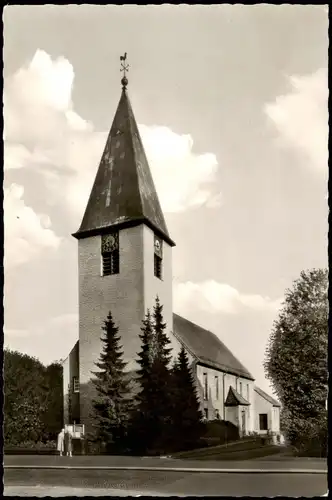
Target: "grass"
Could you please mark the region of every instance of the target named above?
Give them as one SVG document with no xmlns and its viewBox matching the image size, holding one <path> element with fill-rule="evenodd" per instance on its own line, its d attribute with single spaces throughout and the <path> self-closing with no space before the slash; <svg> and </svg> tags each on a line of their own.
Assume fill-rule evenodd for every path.
<svg viewBox="0 0 332 500">
<path fill-rule="evenodd" d="M 262 444 L 261 440 L 256 438 L 251 439 L 241 440 L 230 443 L 207 448 L 201 448 L 199 449 L 176 453 L 172 455 L 175 458 L 205 460 L 243 460 L 262 457 L 279 454 L 283 450 L 280 446 L 269 444 Z"/>
</svg>

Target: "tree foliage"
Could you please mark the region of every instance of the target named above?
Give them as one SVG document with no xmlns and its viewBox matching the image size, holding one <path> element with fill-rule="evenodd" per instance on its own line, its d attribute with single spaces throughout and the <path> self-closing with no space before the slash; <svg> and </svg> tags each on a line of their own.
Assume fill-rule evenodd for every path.
<svg viewBox="0 0 332 500">
<path fill-rule="evenodd" d="M 141 452 L 165 452 L 191 443 L 196 440 L 202 430 L 201 425 L 201 418 L 196 390 L 187 355 L 183 349 L 171 368 L 172 352 L 166 330 L 167 326 L 163 319 L 163 308 L 157 296 L 152 316 L 149 310 L 143 323 L 141 336 L 142 345 L 137 361 L 140 367 L 138 371 L 140 390 L 136 397 L 136 408 L 132 431 L 136 447 Z"/>
<path fill-rule="evenodd" d="M 148 423 L 152 420 L 150 399 L 151 389 L 150 378 L 151 380 L 151 370 L 153 358 L 154 340 L 154 335 L 150 311 L 148 310 L 145 318 L 142 323 L 140 338 L 141 342 L 141 350 L 138 354 L 137 363 L 140 367 L 137 371 L 137 381 L 139 390 L 135 398 L 135 408 L 131 417 L 130 440 L 132 450 L 137 453 L 144 452 L 149 443 L 152 439 L 148 427 Z"/>
<path fill-rule="evenodd" d="M 112 316 L 110 312 L 102 328 L 104 334 L 101 336 L 102 350 L 99 361 L 96 364 L 100 371 L 92 372 L 95 378 L 91 380 L 95 386 L 97 395 L 93 402 L 94 412 L 94 426 L 96 430 L 96 437 L 98 441 L 104 443 L 107 449 L 113 451 L 121 447 L 126 439 L 128 429 L 130 412 L 130 383 L 125 374 L 125 370 L 126 364 L 123 360 L 123 353 L 118 332 L 118 327 L 115 326 Z"/>
<path fill-rule="evenodd" d="M 173 384 L 174 390 L 173 395 L 174 417 L 174 429 L 175 443 L 183 449 L 190 447 L 196 443 L 203 432 L 204 428 L 199 400 L 197 395 L 196 386 L 193 375 L 185 349 L 182 347 L 175 364 L 173 368 Z"/>
<path fill-rule="evenodd" d="M 153 422 L 155 438 L 153 443 L 155 448 L 165 448 L 171 434 L 173 421 L 173 409 L 172 376 L 170 366 L 172 357 L 169 339 L 166 332 L 167 325 L 163 320 L 163 308 L 157 296 L 153 312 L 154 345 L 155 345 L 153 362 L 152 360 L 150 383 L 151 387 L 150 404 L 153 409 Z"/>
<path fill-rule="evenodd" d="M 154 336 L 151 317 L 150 311 L 148 310 L 145 318 L 142 323 L 143 323 L 139 337 L 141 341 L 141 350 L 138 354 L 137 362 L 139 366 L 137 373 L 138 376 L 137 381 L 139 382 L 141 389 L 138 394 L 137 398 L 142 401 L 147 401 L 149 397 L 145 396 L 145 391 L 148 389 L 147 384 L 151 373 L 151 369 L 153 357 L 153 350 Z"/>
<path fill-rule="evenodd" d="M 283 307 L 271 333 L 268 346 L 264 365 L 267 376 L 272 381 L 277 395 L 283 406 L 283 425 L 289 440 L 292 444 L 297 445 L 301 440 L 320 435 L 326 419 L 326 405 L 328 381 L 327 351 L 328 333 L 328 298 L 327 294 L 328 278 L 327 270 L 315 269 L 302 272 L 299 279 L 294 282 L 292 289 L 286 291 Z"/>
<path fill-rule="evenodd" d="M 63 426 L 63 380 L 62 376 L 63 370 L 62 365 L 58 362 L 54 362 L 46 367 L 44 374 L 48 396 L 46 410 L 42 417 L 44 425 L 48 432 L 50 439 L 55 439 Z"/>
<path fill-rule="evenodd" d="M 6 445 L 14 445 L 29 441 L 37 442 L 55 439 L 56 435 L 62 427 L 62 368 L 60 364 L 54 363 L 46 367 L 37 359 L 24 354 L 6 349 L 4 353 L 4 434 Z"/>
<path fill-rule="evenodd" d="M 138 354 L 137 362 L 139 366 L 138 375 L 138 381 L 141 387 L 136 397 L 136 406 L 133 420 L 132 433 L 135 449 L 142 452 L 147 450 L 164 448 L 169 435 L 172 418 L 171 374 L 169 366 L 171 358 L 170 342 L 166 333 L 166 325 L 163 320 L 162 306 L 157 296 L 152 316 L 148 310 L 142 327 L 140 336 L 142 344 L 141 350 Z"/>
</svg>

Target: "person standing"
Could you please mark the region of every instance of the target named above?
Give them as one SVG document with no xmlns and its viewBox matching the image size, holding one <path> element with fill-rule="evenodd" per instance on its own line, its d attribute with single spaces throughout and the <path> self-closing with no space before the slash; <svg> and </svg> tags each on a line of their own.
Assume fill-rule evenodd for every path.
<svg viewBox="0 0 332 500">
<path fill-rule="evenodd" d="M 63 455 L 64 449 L 64 442 L 65 432 L 63 428 L 59 434 L 58 433 L 57 445 L 57 449 L 59 452 L 61 457 Z"/>
<path fill-rule="evenodd" d="M 70 431 L 67 431 L 65 434 L 65 443 L 66 455 L 72 457 L 72 436 Z"/>
</svg>

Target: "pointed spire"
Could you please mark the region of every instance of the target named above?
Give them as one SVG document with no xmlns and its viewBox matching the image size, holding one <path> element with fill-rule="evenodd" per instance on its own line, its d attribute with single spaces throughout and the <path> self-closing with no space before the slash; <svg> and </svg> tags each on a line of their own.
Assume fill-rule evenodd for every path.
<svg viewBox="0 0 332 500">
<path fill-rule="evenodd" d="M 112 228 L 122 228 L 144 223 L 171 245 L 175 245 L 171 239 L 168 232 L 142 142 L 126 89 L 128 81 L 125 75 L 121 81 L 123 88 L 118 106 L 100 163 L 81 225 L 78 231 L 73 236 L 79 239 L 87 236 L 105 233 Z M 129 67 L 125 64 L 126 53 L 122 58 L 124 76 Z"/>
</svg>

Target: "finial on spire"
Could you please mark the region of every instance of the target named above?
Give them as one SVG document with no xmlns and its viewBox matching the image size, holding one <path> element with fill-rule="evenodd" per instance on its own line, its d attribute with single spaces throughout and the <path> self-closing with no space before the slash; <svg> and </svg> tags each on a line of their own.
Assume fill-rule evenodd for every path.
<svg viewBox="0 0 332 500">
<path fill-rule="evenodd" d="M 129 66 L 127 63 L 126 65 L 127 53 L 126 51 L 123 56 L 120 56 L 120 58 L 121 66 L 120 71 L 123 72 L 123 77 L 121 81 L 124 90 L 126 88 L 128 84 L 128 80 L 126 76 L 126 72 L 129 70 Z"/>
</svg>

